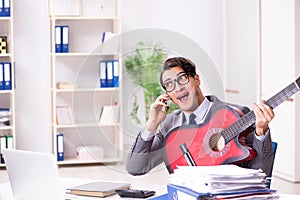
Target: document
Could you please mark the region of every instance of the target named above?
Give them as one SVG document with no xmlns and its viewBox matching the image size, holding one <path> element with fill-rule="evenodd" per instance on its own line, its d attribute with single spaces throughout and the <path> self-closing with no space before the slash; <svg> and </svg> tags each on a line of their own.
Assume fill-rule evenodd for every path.
<svg viewBox="0 0 300 200">
<path fill-rule="evenodd" d="M 100 181 L 96 182 L 93 182 L 81 185 L 80 185 L 67 189 L 67 193 L 69 193 L 75 195 L 87 196 L 98 197 L 104 197 L 115 194 L 117 189 L 130 189 L 131 185 L 130 183 L 112 182 L 107 182 Z"/>
<path fill-rule="evenodd" d="M 186 166 L 179 166 L 170 177 L 170 183 L 186 187 L 200 193 L 210 193 L 217 194 L 219 193 L 246 190 L 255 190 L 266 189 L 266 185 L 267 181 L 265 172 L 264 174 L 261 169 L 254 169 L 242 168 L 238 166 L 234 165 L 219 165 L 215 166 L 198 166 L 194 167 Z"/>
</svg>

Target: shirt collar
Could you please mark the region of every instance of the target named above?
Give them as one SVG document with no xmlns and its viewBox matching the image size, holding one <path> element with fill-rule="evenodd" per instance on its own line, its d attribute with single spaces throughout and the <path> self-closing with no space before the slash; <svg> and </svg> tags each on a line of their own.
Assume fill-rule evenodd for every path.
<svg viewBox="0 0 300 200">
<path fill-rule="evenodd" d="M 199 105 L 197 109 L 193 112 L 196 116 L 195 121 L 198 123 L 200 123 L 205 119 L 206 115 L 208 112 L 212 104 L 209 100 L 205 97 L 204 101 Z M 183 111 L 185 119 L 186 119 L 185 122 L 188 123 L 187 119 L 189 119 L 190 113 L 185 112 Z"/>
</svg>

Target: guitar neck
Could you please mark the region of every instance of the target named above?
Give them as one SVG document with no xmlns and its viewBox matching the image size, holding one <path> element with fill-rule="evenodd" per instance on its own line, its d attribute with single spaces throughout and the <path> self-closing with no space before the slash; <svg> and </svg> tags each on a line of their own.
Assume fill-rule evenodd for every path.
<svg viewBox="0 0 300 200">
<path fill-rule="evenodd" d="M 254 112 L 255 111 L 252 111 L 246 114 L 234 123 L 232 124 L 221 132 L 221 134 L 225 140 L 225 144 L 226 144 L 245 130 L 255 123 L 256 118 Z M 273 109 L 289 98 L 297 92 L 300 88 L 300 77 L 298 77 L 298 79 L 294 82 L 289 85 L 285 88 L 269 99 L 265 102 L 268 105 Z"/>
</svg>

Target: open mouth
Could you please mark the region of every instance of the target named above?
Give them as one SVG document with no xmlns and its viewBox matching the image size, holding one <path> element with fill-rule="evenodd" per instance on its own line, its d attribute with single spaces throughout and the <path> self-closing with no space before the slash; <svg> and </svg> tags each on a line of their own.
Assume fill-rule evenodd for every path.
<svg viewBox="0 0 300 200">
<path fill-rule="evenodd" d="M 177 99 L 181 102 L 185 101 L 189 95 L 189 93 L 185 93 L 187 94 L 183 94 L 183 95 L 178 97 Z"/>
</svg>

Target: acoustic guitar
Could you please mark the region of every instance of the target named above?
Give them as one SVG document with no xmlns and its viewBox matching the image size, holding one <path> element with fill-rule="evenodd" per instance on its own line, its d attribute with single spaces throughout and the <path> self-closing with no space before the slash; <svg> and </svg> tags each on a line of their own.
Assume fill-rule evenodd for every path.
<svg viewBox="0 0 300 200">
<path fill-rule="evenodd" d="M 219 105 L 213 106 L 211 110 L 210 110 L 204 123 L 196 125 L 186 125 L 174 128 L 167 134 L 163 143 L 163 151 L 164 161 L 169 172 L 172 173 L 176 166 L 182 166 L 191 165 L 190 160 L 193 165 L 201 166 L 206 165 L 215 165 L 235 163 L 243 162 L 250 160 L 256 156 L 256 152 L 245 144 L 245 137 L 250 130 L 249 129 L 255 122 L 256 117 L 253 110 L 242 116 L 237 110 L 227 104 L 220 103 Z M 300 77 L 289 85 L 265 102 L 268 105 L 273 108 L 273 109 L 296 93 L 300 88 Z M 218 145 L 220 142 L 224 144 L 222 149 L 218 149 Z"/>
</svg>

